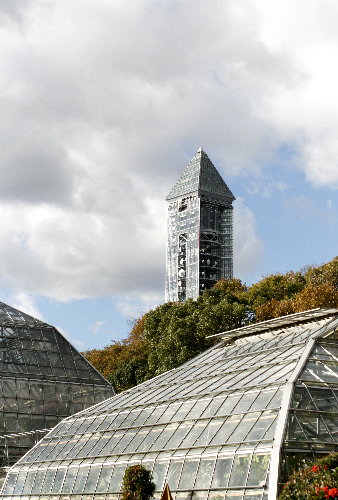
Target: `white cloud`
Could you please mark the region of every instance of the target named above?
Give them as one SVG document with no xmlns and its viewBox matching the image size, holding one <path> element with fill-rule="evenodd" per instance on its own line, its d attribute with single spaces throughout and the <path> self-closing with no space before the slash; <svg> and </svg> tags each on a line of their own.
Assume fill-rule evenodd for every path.
<svg viewBox="0 0 338 500">
<path fill-rule="evenodd" d="M 161 300 L 164 280 L 165 247 L 165 196 L 196 149 L 202 144 L 229 184 L 233 175 L 245 174 L 254 177 L 271 161 L 279 161 L 283 145 L 294 149 L 298 167 L 303 169 L 309 181 L 318 186 L 338 187 L 337 148 L 338 104 L 336 98 L 338 75 L 335 64 L 338 45 L 338 6 L 334 0 L 305 2 L 254 0 L 244 2 L 215 0 L 212 7 L 202 0 L 170 2 L 163 0 L 106 0 L 70 2 L 66 0 L 11 0 L 0 4 L 0 206 L 2 214 L 0 261 L 2 285 L 29 293 L 36 293 L 62 300 L 103 295 L 121 296 L 146 301 Z M 253 214 L 242 204 L 237 204 L 235 262 L 242 277 L 253 271 L 263 250 L 256 233 Z"/>
</svg>

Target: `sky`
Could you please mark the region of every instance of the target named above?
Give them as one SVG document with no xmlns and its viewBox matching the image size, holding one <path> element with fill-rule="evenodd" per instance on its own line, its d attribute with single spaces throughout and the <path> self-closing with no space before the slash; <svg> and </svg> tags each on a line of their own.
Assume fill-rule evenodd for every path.
<svg viewBox="0 0 338 500">
<path fill-rule="evenodd" d="M 56 326 L 80 350 L 99 348 L 127 336 L 133 319 L 164 301 L 166 217 L 166 196 L 198 148 L 202 146 L 236 197 L 234 208 L 234 274 L 249 285 L 266 275 L 326 263 L 338 254 L 338 97 L 338 3 L 334 0 L 212 0 L 129 0 L 0 0 L 0 300 Z"/>
</svg>

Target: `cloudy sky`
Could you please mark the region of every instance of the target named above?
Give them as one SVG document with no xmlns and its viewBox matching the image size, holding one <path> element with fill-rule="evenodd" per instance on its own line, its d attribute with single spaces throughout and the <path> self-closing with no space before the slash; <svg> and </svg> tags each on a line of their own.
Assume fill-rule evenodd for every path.
<svg viewBox="0 0 338 500">
<path fill-rule="evenodd" d="M 325 262 L 337 255 L 338 211 L 337 200 L 338 176 L 338 3 L 334 0 L 212 0 L 131 0 L 0 0 L 0 236 L 0 299 L 58 326 L 79 349 L 100 347 L 127 334 L 130 320 L 164 299 L 166 208 L 164 198 L 198 148 L 203 147 L 235 195 L 235 274 L 249 284 L 267 274 Z"/>
</svg>

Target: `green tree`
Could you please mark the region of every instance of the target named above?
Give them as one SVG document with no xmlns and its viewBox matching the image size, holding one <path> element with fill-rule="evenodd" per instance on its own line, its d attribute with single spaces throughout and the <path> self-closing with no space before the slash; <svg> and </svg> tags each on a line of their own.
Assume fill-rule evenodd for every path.
<svg viewBox="0 0 338 500">
<path fill-rule="evenodd" d="M 294 272 L 290 271 L 284 274 L 272 274 L 265 277 L 260 281 L 249 288 L 247 294 L 247 298 L 250 304 L 255 308 L 264 303 L 273 299 L 277 300 L 281 300 L 292 297 L 306 286 L 306 281 L 304 275 L 300 272 Z"/>
<path fill-rule="evenodd" d="M 124 476 L 122 486 L 121 496 L 121 500 L 148 500 L 153 497 L 155 489 L 155 484 L 154 484 L 151 472 L 146 469 L 145 467 L 140 464 L 127 467 Z"/>
<path fill-rule="evenodd" d="M 196 300 L 189 299 L 183 303 L 177 303 L 165 304 L 146 314 L 144 325 L 144 335 L 149 345 L 149 355 L 148 360 L 149 374 L 156 375 L 180 365 L 203 351 L 212 345 L 213 341 L 206 337 L 228 330 L 240 327 L 249 321 L 253 313 L 243 295 L 242 289 L 239 295 L 230 292 L 231 282 L 229 287 L 222 285 L 206 291 Z"/>
</svg>

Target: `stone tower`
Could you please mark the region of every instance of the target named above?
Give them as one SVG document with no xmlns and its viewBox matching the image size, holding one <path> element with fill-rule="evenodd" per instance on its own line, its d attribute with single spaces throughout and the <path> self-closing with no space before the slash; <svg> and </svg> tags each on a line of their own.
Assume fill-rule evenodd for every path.
<svg viewBox="0 0 338 500">
<path fill-rule="evenodd" d="M 200 148 L 190 162 L 172 189 L 167 198 L 168 204 L 167 256 L 166 269 L 166 301 L 184 301 L 189 298 L 196 299 L 203 291 L 212 287 L 218 280 L 232 278 L 233 272 L 233 242 L 232 203 L 235 198 L 205 152 Z"/>
</svg>

